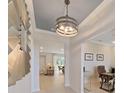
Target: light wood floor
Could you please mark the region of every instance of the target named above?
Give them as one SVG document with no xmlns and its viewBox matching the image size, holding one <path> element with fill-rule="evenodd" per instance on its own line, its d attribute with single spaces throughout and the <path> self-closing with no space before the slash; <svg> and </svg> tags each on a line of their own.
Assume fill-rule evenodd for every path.
<svg viewBox="0 0 124 93">
<path fill-rule="evenodd" d="M 41 75 L 40 78 L 40 82 L 41 86 L 40 84 L 41 93 L 75 93 L 69 88 L 65 88 L 64 85 L 64 76 L 61 72 L 59 73 L 55 74 L 57 75 L 51 76 L 47 76 Z"/>
<path fill-rule="evenodd" d="M 40 78 L 40 86 L 41 92 L 39 93 L 75 93 L 69 88 L 65 88 L 64 85 L 64 75 L 61 73 L 56 74 L 58 75 L 52 76 L 47 76 L 41 75 Z M 83 93 L 109 93 L 103 90 L 99 89 L 100 84 L 99 84 L 98 80 L 94 79 L 91 80 L 91 85 L 89 89 L 88 87 L 89 91 L 85 90 L 85 92 Z"/>
</svg>

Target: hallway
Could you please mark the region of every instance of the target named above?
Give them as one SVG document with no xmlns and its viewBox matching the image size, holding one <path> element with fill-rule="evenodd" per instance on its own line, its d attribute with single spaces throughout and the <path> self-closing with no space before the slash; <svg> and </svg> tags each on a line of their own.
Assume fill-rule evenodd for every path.
<svg viewBox="0 0 124 93">
<path fill-rule="evenodd" d="M 75 93 L 69 88 L 65 88 L 64 85 L 64 75 L 62 73 L 58 73 L 57 75 L 52 76 L 48 76 L 40 75 L 40 81 L 41 87 L 40 85 L 41 93 Z"/>
</svg>

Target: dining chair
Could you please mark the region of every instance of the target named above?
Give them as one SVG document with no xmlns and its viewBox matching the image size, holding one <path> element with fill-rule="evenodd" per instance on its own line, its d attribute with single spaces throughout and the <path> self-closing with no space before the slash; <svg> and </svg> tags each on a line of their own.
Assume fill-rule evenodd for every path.
<svg viewBox="0 0 124 93">
<path fill-rule="evenodd" d="M 105 66 L 103 65 L 99 65 L 101 66 L 97 66 L 97 72 L 99 76 L 100 77 L 101 77 L 101 73 L 105 73 L 106 71 Z"/>
</svg>

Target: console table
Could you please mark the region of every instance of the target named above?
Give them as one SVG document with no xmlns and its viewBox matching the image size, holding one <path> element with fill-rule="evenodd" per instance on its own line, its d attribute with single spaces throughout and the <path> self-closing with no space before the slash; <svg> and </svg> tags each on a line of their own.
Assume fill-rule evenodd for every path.
<svg viewBox="0 0 124 93">
<path fill-rule="evenodd" d="M 52 69 L 47 69 L 47 75 L 54 75 L 54 70 Z"/>
<path fill-rule="evenodd" d="M 100 77 L 102 81 L 101 80 L 101 84 L 100 88 L 107 91 L 113 91 L 114 90 L 115 80 L 114 79 L 115 75 L 112 73 L 106 72 L 108 73 L 101 73 L 101 77 Z M 111 86 L 110 81 L 111 79 L 112 81 L 112 88 L 110 88 L 110 84 Z M 106 84 L 107 86 L 107 88 L 104 88 L 103 85 Z"/>
</svg>

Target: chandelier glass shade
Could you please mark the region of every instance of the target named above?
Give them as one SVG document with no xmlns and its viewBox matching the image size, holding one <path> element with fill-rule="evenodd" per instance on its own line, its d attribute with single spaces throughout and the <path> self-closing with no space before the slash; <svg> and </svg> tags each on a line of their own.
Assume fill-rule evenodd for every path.
<svg viewBox="0 0 124 93">
<path fill-rule="evenodd" d="M 56 31 L 56 33 L 62 36 L 71 37 L 76 36 L 78 32 L 78 22 L 73 18 L 68 16 L 68 5 L 69 5 L 70 2 L 68 0 L 65 0 L 65 1 L 66 6 L 66 16 L 64 16 L 57 18 L 56 23 L 56 27 L 55 25 Z M 66 3 L 67 2 L 69 2 L 69 3 Z"/>
</svg>

